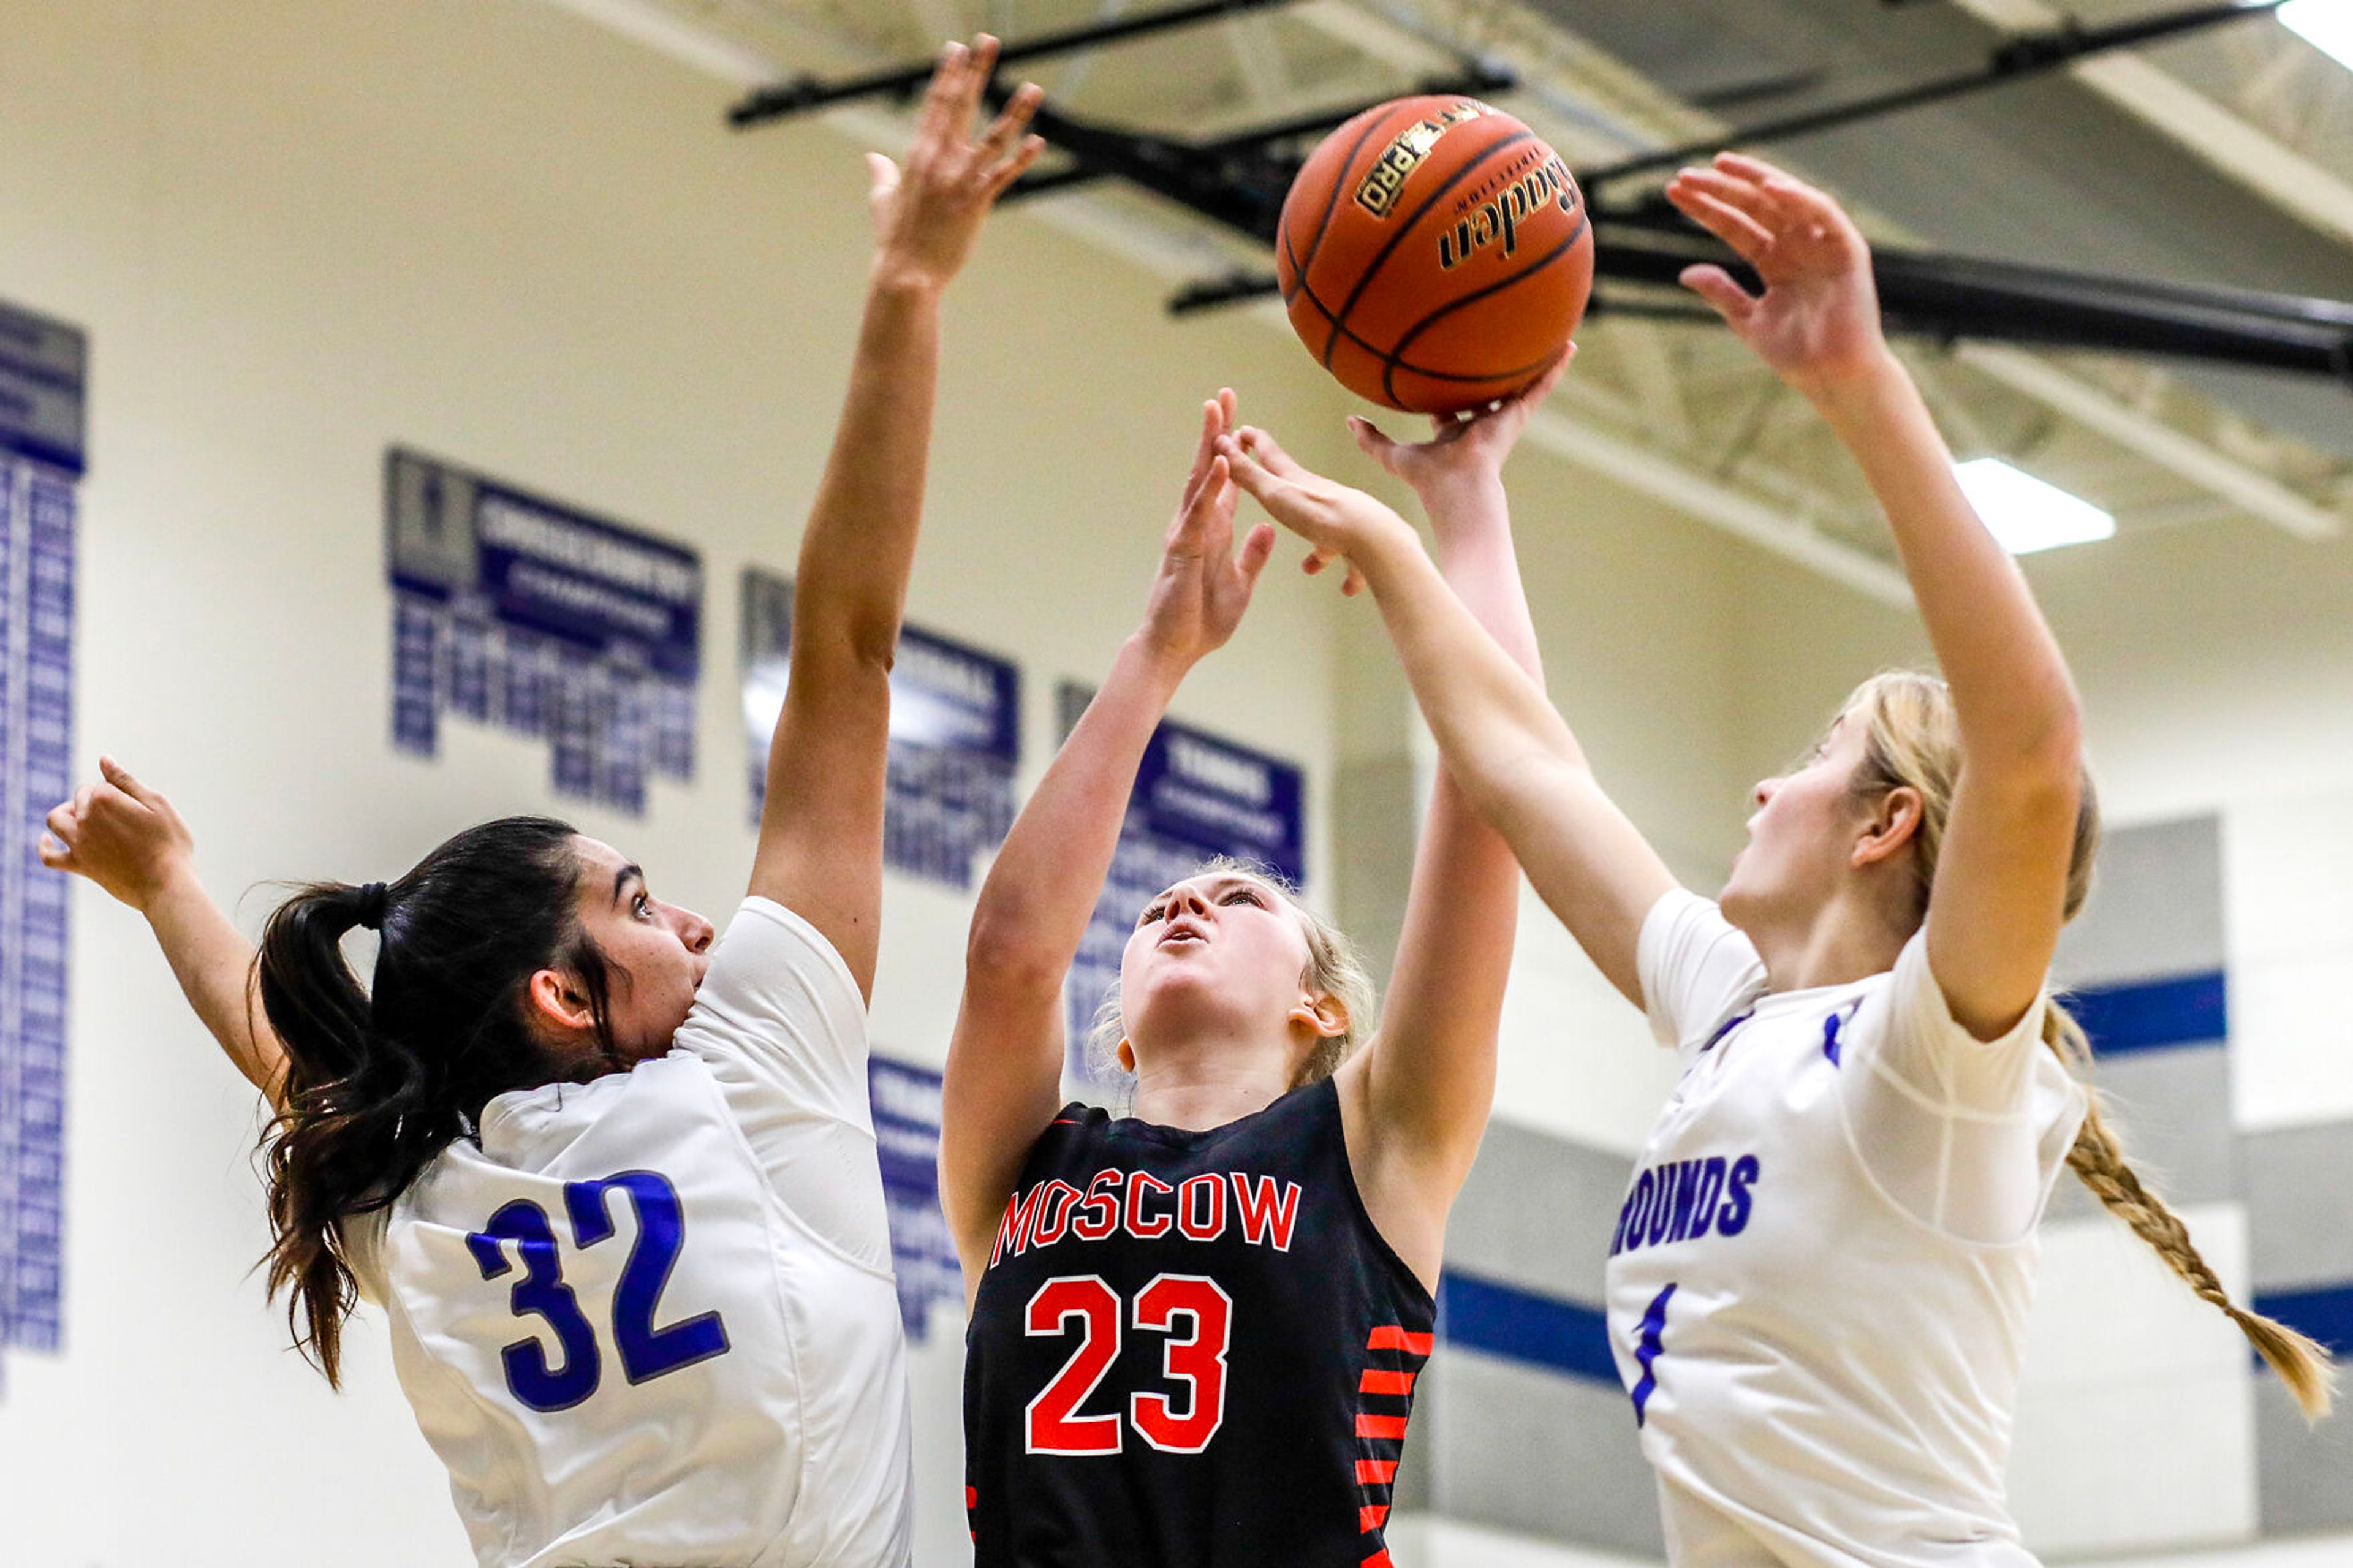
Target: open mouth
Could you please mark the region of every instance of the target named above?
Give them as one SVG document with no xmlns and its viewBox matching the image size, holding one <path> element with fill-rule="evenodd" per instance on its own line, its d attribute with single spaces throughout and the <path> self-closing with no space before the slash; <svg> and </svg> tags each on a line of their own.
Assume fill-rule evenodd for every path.
<svg viewBox="0 0 2353 1568">
<path fill-rule="evenodd" d="M 1172 923 L 1156 945 L 1164 948 L 1173 944 L 1185 943 L 1198 944 L 1206 942 L 1206 932 L 1187 921 Z"/>
</svg>

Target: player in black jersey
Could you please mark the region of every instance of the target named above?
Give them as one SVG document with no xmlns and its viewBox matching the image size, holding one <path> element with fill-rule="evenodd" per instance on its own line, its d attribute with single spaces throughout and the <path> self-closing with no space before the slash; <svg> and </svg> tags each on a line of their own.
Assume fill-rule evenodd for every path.
<svg viewBox="0 0 2353 1568">
<path fill-rule="evenodd" d="M 1493 1098 L 1495 1046 L 1518 900 L 1518 866 L 1446 776 L 1438 778 L 1416 862 L 1385 1023 L 1369 1040 L 1371 992 L 1339 936 L 1274 883 L 1240 867 L 1211 866 L 1150 900 L 1125 948 L 1115 1017 L 1118 1063 L 1135 1076 L 1132 1118 L 1058 1101 L 1063 1059 L 1062 985 L 1105 878 L 1145 745 L 1187 669 L 1233 633 L 1273 542 L 1263 526 L 1232 552 L 1236 489 L 1214 442 L 1233 426 L 1233 396 L 1213 400 L 1144 619 L 1006 840 L 980 897 L 968 942 L 966 989 L 948 1062 L 941 1162 L 943 1200 L 962 1258 L 970 1310 L 965 1387 L 967 1500 L 979 1568 L 1387 1567 L 1383 1531 L 1417 1373 L 1430 1352 L 1445 1218 L 1475 1153 Z M 1533 672 L 1536 648 L 1511 544 L 1499 468 L 1551 376 L 1526 396 L 1419 446 L 1398 446 L 1355 421 L 1358 441 L 1422 495 L 1450 581 L 1488 629 Z"/>
</svg>

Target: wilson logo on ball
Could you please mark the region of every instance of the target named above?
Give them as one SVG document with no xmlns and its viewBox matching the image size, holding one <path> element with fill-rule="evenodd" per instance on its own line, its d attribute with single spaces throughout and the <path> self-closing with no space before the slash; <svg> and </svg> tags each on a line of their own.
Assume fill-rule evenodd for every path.
<svg viewBox="0 0 2353 1568">
<path fill-rule="evenodd" d="M 1354 196 L 1357 204 L 1378 219 L 1388 216 L 1407 180 L 1450 127 L 1491 112 L 1482 105 L 1468 100 L 1451 104 L 1398 134 L 1358 185 Z"/>
</svg>

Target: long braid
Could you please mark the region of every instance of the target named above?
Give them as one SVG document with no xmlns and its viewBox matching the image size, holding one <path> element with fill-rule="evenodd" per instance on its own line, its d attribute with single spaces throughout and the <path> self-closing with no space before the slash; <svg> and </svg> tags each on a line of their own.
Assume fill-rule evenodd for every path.
<svg viewBox="0 0 2353 1568">
<path fill-rule="evenodd" d="M 2066 1163 L 2099 1201 L 2146 1242 L 2198 1296 L 2228 1315 L 2290 1390 L 2308 1421 L 2317 1422 L 2330 1412 L 2337 1373 L 2329 1350 L 2307 1336 L 2236 1304 L 2191 1240 L 2184 1224 L 2130 1167 L 2089 1083 L 2093 1051 L 2077 1020 L 2054 1000 L 2045 1010 L 2042 1037 L 2093 1097 L 2090 1109 Z M 1921 795 L 1922 816 L 1917 844 L 1917 913 L 1925 915 L 1962 759 L 1957 719 L 1947 687 L 1934 677 L 1895 670 L 1874 678 L 1850 698 L 1847 710 L 1867 719 L 1866 755 L 1853 786 L 1862 796 L 1906 786 Z M 2088 896 L 2099 831 L 2096 795 L 2088 774 L 2084 777 L 2065 895 L 2064 916 L 2072 921 Z"/>
<path fill-rule="evenodd" d="M 2096 1199 L 2143 1240 L 2198 1296 L 2228 1316 L 2291 1392 L 2309 1423 L 2329 1415 L 2337 1374 L 2329 1350 L 2307 1336 L 2235 1303 L 2219 1277 L 2199 1251 L 2182 1220 L 2148 1187 L 2126 1161 L 2118 1140 L 2103 1117 L 2095 1096 L 2066 1163 Z M 2072 1067 L 2082 1053 L 2080 1026 L 2054 1002 L 2045 1016 L 2044 1038 Z"/>
</svg>

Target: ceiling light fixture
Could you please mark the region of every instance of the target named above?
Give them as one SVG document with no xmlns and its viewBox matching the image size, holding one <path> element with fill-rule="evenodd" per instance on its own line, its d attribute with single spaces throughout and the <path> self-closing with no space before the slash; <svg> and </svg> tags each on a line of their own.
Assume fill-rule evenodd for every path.
<svg viewBox="0 0 2353 1568">
<path fill-rule="evenodd" d="M 2013 555 L 2111 538 L 2116 531 L 2113 515 L 1997 458 L 1985 458 L 1957 464 L 1956 472 L 1965 494 L 2000 543 Z"/>
<path fill-rule="evenodd" d="M 2291 0 L 2277 10 L 2278 19 L 2303 38 L 2349 68 L 2353 68 L 2353 5 L 2345 0 Z"/>
</svg>

